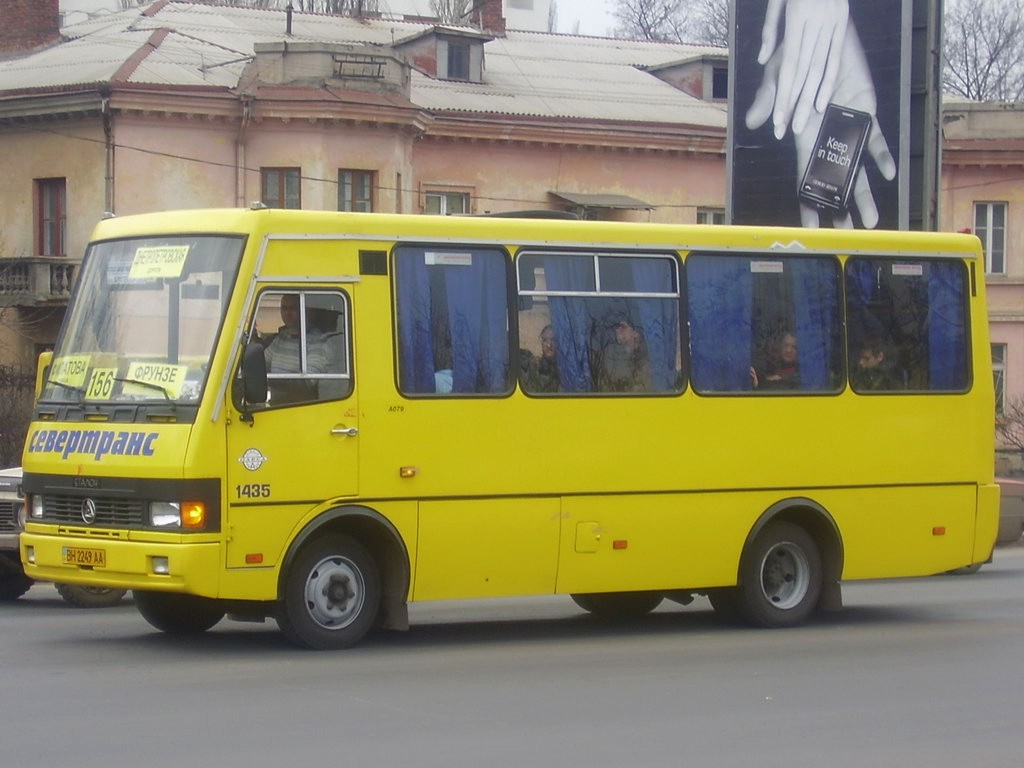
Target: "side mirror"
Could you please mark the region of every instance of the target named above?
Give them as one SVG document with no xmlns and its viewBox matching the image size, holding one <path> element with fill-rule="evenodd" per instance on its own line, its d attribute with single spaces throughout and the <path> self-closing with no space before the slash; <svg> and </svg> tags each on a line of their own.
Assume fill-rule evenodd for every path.
<svg viewBox="0 0 1024 768">
<path fill-rule="evenodd" d="M 268 385 L 266 362 L 262 345 L 250 343 L 246 347 L 243 354 L 242 369 L 242 392 L 244 405 L 265 405 L 267 401 Z"/>
<path fill-rule="evenodd" d="M 49 374 L 50 366 L 52 362 L 53 354 L 53 350 L 47 350 L 40 353 L 37 364 L 35 387 L 35 399 L 38 400 Z"/>
</svg>

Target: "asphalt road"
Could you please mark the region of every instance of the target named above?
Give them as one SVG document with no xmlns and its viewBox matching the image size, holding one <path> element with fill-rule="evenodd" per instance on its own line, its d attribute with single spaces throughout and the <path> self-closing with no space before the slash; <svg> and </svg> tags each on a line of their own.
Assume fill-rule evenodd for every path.
<svg viewBox="0 0 1024 768">
<path fill-rule="evenodd" d="M 0 606 L 0 766 L 15 768 L 114 768 L 312 766 L 482 766 L 695 766 L 1020 767 L 1024 701 L 1024 546 L 997 550 L 995 561 L 977 574 L 845 585 L 845 611 L 794 630 L 756 630 L 721 625 L 703 599 L 684 609 L 667 603 L 650 617 L 627 626 L 608 625 L 584 614 L 566 597 L 414 606 L 410 633 L 378 635 L 351 652 L 321 653 L 293 650 L 274 626 L 223 622 L 201 638 L 185 642 L 152 631 L 130 605 L 90 611 L 65 605 L 50 585 L 35 585 L 24 599 Z"/>
</svg>

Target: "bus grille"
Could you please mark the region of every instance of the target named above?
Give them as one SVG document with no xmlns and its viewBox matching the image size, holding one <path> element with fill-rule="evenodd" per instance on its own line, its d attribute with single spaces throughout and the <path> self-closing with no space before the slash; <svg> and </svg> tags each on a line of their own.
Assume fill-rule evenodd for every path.
<svg viewBox="0 0 1024 768">
<path fill-rule="evenodd" d="M 5 501 L 0 501 L 0 533 L 9 533 L 17 531 L 17 512 L 21 502 Z"/>
<path fill-rule="evenodd" d="M 127 528 L 141 528 L 144 524 L 144 503 L 137 500 L 102 498 L 92 498 L 96 506 L 96 518 L 90 525 L 98 527 Z M 85 499 L 79 496 L 43 495 L 43 521 L 78 525 L 83 525 L 82 508 Z"/>
</svg>

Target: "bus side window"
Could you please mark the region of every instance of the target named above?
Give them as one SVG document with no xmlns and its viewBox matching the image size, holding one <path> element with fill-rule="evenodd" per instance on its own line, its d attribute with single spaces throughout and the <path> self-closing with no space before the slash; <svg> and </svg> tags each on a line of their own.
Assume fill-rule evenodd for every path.
<svg viewBox="0 0 1024 768">
<path fill-rule="evenodd" d="M 406 395 L 459 395 L 474 394 L 505 395 L 511 390 L 511 367 L 508 296 L 508 260 L 503 250 L 483 248 L 400 246 L 394 250 L 394 265 L 398 345 L 399 390 Z"/>
<path fill-rule="evenodd" d="M 850 355 L 857 355 L 856 365 L 879 356 L 892 373 L 880 383 L 881 375 L 867 377 L 851 364 L 851 385 L 858 392 L 902 390 L 919 391 L 965 391 L 969 383 L 966 269 L 961 262 L 932 260 L 906 260 L 878 258 L 851 258 L 845 266 Z"/>
<path fill-rule="evenodd" d="M 695 390 L 705 394 L 750 392 L 823 393 L 839 391 L 844 368 L 842 327 L 840 309 L 840 274 L 836 257 L 781 257 L 691 253 L 686 262 L 692 381 Z"/>
<path fill-rule="evenodd" d="M 519 301 L 520 386 L 527 395 L 604 393 L 627 394 L 679 394 L 683 385 L 679 299 L 678 259 L 674 255 L 654 254 L 583 253 L 575 252 L 523 252 L 517 260 Z"/>
</svg>

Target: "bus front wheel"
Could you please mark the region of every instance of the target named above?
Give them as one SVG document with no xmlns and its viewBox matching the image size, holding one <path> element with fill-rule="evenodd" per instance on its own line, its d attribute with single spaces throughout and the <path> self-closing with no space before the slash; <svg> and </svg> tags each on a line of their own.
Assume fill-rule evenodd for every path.
<svg viewBox="0 0 1024 768">
<path fill-rule="evenodd" d="M 812 537 L 801 527 L 785 521 L 777 521 L 767 525 L 755 539 L 741 564 L 740 583 L 735 592 L 736 606 L 742 617 L 752 624 L 771 628 L 795 626 L 806 620 L 815 610 L 822 591 L 823 576 L 820 552 Z"/>
<path fill-rule="evenodd" d="M 57 583 L 55 586 L 58 592 L 64 600 L 75 607 L 86 608 L 97 608 L 114 606 L 120 604 L 127 591 L 122 589 L 95 587 Z"/>
<path fill-rule="evenodd" d="M 277 619 L 280 629 L 290 641 L 301 647 L 316 650 L 344 649 L 358 643 L 375 625 L 381 602 L 380 576 L 374 559 L 362 544 L 349 536 L 335 535 L 315 541 L 300 552 L 286 577 L 283 601 L 279 609 Z"/>
<path fill-rule="evenodd" d="M 171 635 L 190 635 L 199 634 L 211 628 L 224 617 L 225 611 L 221 604 L 211 599 L 192 595 L 158 592 L 140 591 L 136 590 L 133 594 L 136 607 L 145 620 L 155 628 Z"/>
</svg>

